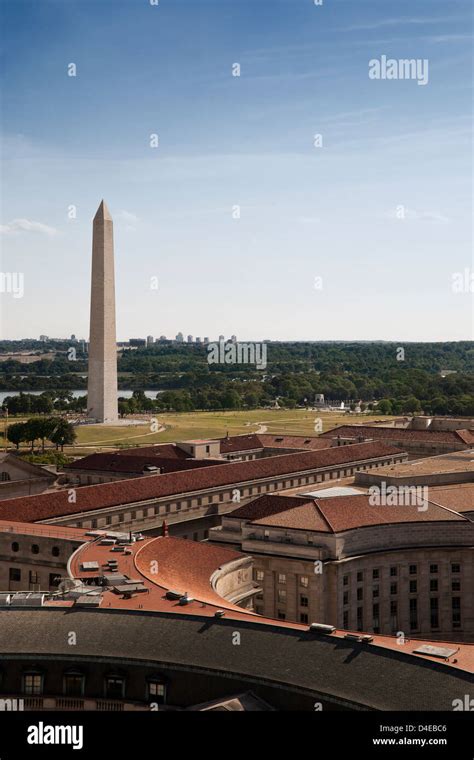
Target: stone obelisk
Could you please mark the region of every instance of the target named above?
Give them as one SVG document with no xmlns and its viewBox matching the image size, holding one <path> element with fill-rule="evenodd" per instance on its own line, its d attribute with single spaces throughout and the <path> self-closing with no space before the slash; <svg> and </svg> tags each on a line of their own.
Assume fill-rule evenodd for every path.
<svg viewBox="0 0 474 760">
<path fill-rule="evenodd" d="M 99 422 L 112 423 L 118 421 L 116 328 L 113 223 L 110 213 L 103 199 L 93 220 L 92 264 L 91 292 L 90 333 L 88 371 L 88 417 Z"/>
</svg>

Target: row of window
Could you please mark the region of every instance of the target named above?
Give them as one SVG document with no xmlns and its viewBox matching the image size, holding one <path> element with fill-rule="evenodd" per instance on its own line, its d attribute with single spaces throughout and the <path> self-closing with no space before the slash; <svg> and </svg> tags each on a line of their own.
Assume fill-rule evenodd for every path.
<svg viewBox="0 0 474 760">
<path fill-rule="evenodd" d="M 70 697 L 83 697 L 85 693 L 86 677 L 80 670 L 68 670 L 63 675 L 63 695 Z M 22 676 L 22 694 L 29 696 L 39 696 L 44 694 L 44 674 L 40 671 L 27 671 Z M 104 677 L 103 692 L 105 698 L 116 699 L 123 699 L 126 695 L 126 676 L 111 674 Z M 161 677 L 149 677 L 146 683 L 146 699 L 160 703 L 164 703 L 166 694 L 166 684 Z"/>
<path fill-rule="evenodd" d="M 253 574 L 254 580 L 260 582 L 264 582 L 265 572 L 259 569 L 254 569 Z M 309 584 L 309 576 L 299 576 L 298 582 L 303 588 L 308 588 Z M 279 573 L 277 577 L 277 582 L 281 585 L 285 585 L 287 581 L 287 574 Z"/>
<path fill-rule="evenodd" d="M 54 545 L 51 550 L 51 556 L 58 557 L 60 553 L 60 548 Z M 40 548 L 38 544 L 31 544 L 31 554 L 39 554 Z M 13 542 L 11 545 L 12 552 L 16 553 L 20 550 L 20 546 L 18 542 Z"/>
<path fill-rule="evenodd" d="M 451 580 L 451 592 L 461 592 L 461 578 L 455 578 Z M 439 590 L 439 584 L 438 579 L 430 579 L 429 584 L 429 589 L 430 593 L 437 593 Z M 418 580 L 410 580 L 408 590 L 410 594 L 414 594 L 418 593 Z M 392 582 L 390 585 L 390 595 L 394 596 L 398 595 L 399 587 L 398 582 Z M 356 590 L 356 597 L 357 601 L 362 601 L 364 597 L 364 587 L 358 587 Z M 379 585 L 372 586 L 371 593 L 373 599 L 379 597 Z M 343 591 L 343 605 L 349 605 L 349 591 Z"/>
<path fill-rule="evenodd" d="M 458 562 L 451 562 L 451 574 L 461 574 L 461 564 Z M 418 571 L 418 564 L 409 564 L 409 575 L 417 575 Z M 380 580 L 380 569 L 375 567 L 372 571 L 372 580 Z M 430 575 L 438 574 L 439 570 L 439 564 L 430 564 Z M 364 571 L 357 571 L 356 578 L 357 583 L 361 583 L 364 582 Z M 390 566 L 390 577 L 398 577 L 398 566 Z M 350 574 L 343 575 L 343 586 L 349 585 L 350 579 L 351 578 Z"/>
<path fill-rule="evenodd" d="M 310 476 L 274 483 L 270 483 L 266 486 L 252 486 L 242 490 L 242 496 L 246 495 L 246 491 L 249 496 L 264 493 L 268 491 L 281 489 L 313 483 L 317 483 L 332 479 L 352 475 L 355 469 L 366 469 L 365 466 L 354 468 L 337 470 L 316 475 Z M 197 500 L 197 507 L 207 504 L 213 504 L 215 495 L 219 502 L 223 502 L 225 497 L 224 493 L 219 494 L 213 494 L 207 497 L 199 497 Z M 191 508 L 191 500 L 180 502 L 176 502 L 175 506 L 178 511 L 184 507 L 188 509 Z M 149 516 L 160 514 L 163 505 L 159 505 L 148 510 Z M 92 530 L 98 528 L 98 520 L 94 519 L 91 523 Z M 132 511 L 130 515 L 130 521 L 137 520 L 136 511 Z M 118 522 L 122 524 L 125 520 L 124 514 L 118 514 Z M 112 515 L 105 517 L 107 526 L 112 523 Z M 165 514 L 169 513 L 172 505 L 168 503 L 165 507 Z M 391 463 L 391 459 L 384 462 L 380 462 L 380 466 Z M 77 523 L 76 527 L 82 527 L 82 523 Z M 143 517 L 144 516 L 147 510 L 143 510 Z M 232 498 L 229 494 L 227 498 Z M 367 469 L 371 469 L 368 465 Z"/>
<path fill-rule="evenodd" d="M 9 568 L 9 580 L 12 582 L 21 582 L 22 578 L 22 570 L 19 568 Z M 54 587 L 59 585 L 61 577 L 58 573 L 49 573 L 49 587 Z M 29 584 L 35 585 L 40 583 L 39 578 L 39 573 L 35 571 L 29 570 Z"/>
<path fill-rule="evenodd" d="M 451 602 L 451 624 L 453 629 L 461 628 L 461 597 L 452 597 Z M 409 623 L 410 631 L 417 631 L 419 628 L 419 620 L 418 615 L 419 609 L 418 600 L 415 598 L 409 598 Z M 440 629 L 439 608 L 439 601 L 438 597 L 431 597 L 429 601 L 430 625 L 432 629 Z M 380 604 L 375 602 L 372 606 L 372 616 L 371 620 L 367 625 L 376 633 L 380 632 Z M 392 632 L 398 631 L 399 625 L 398 615 L 399 611 L 398 601 L 392 600 L 390 603 L 390 625 Z M 356 612 L 356 627 L 358 631 L 363 631 L 367 629 L 364 626 L 364 607 L 358 606 Z M 346 629 L 350 628 L 349 621 L 349 610 L 343 611 L 343 628 Z"/>
</svg>

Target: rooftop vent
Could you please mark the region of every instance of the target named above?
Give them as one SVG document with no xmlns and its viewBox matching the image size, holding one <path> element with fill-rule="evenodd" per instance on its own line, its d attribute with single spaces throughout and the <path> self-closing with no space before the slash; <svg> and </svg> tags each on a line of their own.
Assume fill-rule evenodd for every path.
<svg viewBox="0 0 474 760">
<path fill-rule="evenodd" d="M 214 615 L 216 618 L 220 618 L 224 617 L 225 613 L 225 611 L 223 610 L 217 610 Z"/>
<path fill-rule="evenodd" d="M 179 600 L 179 605 L 183 606 L 188 604 L 194 601 L 194 599 L 193 598 L 189 596 L 187 592 L 185 592 L 181 597 Z"/>
<path fill-rule="evenodd" d="M 93 595 L 89 594 L 85 594 L 78 597 L 74 602 L 74 606 L 87 607 L 96 607 L 100 606 L 101 601 L 102 597 L 100 594 L 95 594 Z"/>
<path fill-rule="evenodd" d="M 325 635 L 329 635 L 335 632 L 336 628 L 334 626 L 325 624 L 317 623 L 312 623 L 309 627 L 308 631 Z"/>
<path fill-rule="evenodd" d="M 180 592 L 179 592 L 172 590 L 168 590 L 165 595 L 168 600 L 176 600 L 180 599 L 184 595 Z"/>
<path fill-rule="evenodd" d="M 45 595 L 44 593 L 24 592 L 26 593 L 21 592 L 12 595 L 10 603 L 13 606 L 43 606 L 44 602 Z"/>
</svg>

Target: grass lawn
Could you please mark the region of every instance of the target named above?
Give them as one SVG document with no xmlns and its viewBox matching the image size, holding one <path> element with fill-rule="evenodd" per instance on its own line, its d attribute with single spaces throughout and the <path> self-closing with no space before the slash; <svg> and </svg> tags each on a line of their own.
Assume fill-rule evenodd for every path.
<svg viewBox="0 0 474 760">
<path fill-rule="evenodd" d="M 227 432 L 231 435 L 255 432 L 318 435 L 315 426 L 316 419 L 322 419 L 323 432 L 342 424 L 367 423 L 380 418 L 380 416 L 342 414 L 338 412 L 328 413 L 311 412 L 306 410 L 278 410 L 257 410 L 217 412 L 165 413 L 156 416 L 158 423 L 166 428 L 160 432 L 150 432 L 150 424 L 113 426 L 93 425 L 85 425 L 76 427 L 77 439 L 75 447 L 65 447 L 64 453 L 76 455 L 90 453 L 94 450 L 113 448 L 125 445 L 137 445 L 141 446 L 186 439 L 223 437 Z M 0 430 L 4 429 L 4 420 L 0 424 Z"/>
</svg>

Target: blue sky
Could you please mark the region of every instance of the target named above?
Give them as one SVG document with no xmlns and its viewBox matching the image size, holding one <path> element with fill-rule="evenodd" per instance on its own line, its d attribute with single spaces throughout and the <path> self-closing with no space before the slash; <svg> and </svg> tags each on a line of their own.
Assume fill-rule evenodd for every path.
<svg viewBox="0 0 474 760">
<path fill-rule="evenodd" d="M 149 0 L 2 0 L 4 95 L 1 121 L 3 170 L 1 212 L 2 272 L 24 272 L 24 298 L 0 293 L 3 337 L 88 335 L 91 240 L 91 220 L 103 196 L 113 214 L 115 233 L 118 338 L 183 333 L 212 337 L 236 333 L 239 339 L 306 339 L 473 340 L 472 293 L 452 291 L 453 275 L 472 272 L 472 12 L 470 0 L 324 0 L 320 7 L 311 0 L 162 0 L 154 7 Z M 429 60 L 429 83 L 423 87 L 413 80 L 370 80 L 367 62 L 380 56 Z M 159 134 L 159 148 L 150 148 L 150 134 Z M 77 66 L 76 77 L 67 76 L 70 62 Z M 232 76 L 232 64 L 240 63 L 240 77 Z M 314 147 L 314 134 L 322 134 L 322 147 Z M 68 207 L 76 206 L 77 218 L 68 219 Z M 149 288 L 152 277 L 158 278 L 158 290 Z M 234 206 L 240 206 L 240 219 L 233 218 Z"/>
</svg>

